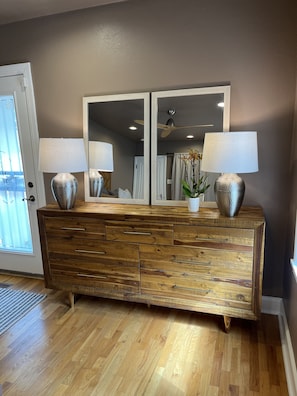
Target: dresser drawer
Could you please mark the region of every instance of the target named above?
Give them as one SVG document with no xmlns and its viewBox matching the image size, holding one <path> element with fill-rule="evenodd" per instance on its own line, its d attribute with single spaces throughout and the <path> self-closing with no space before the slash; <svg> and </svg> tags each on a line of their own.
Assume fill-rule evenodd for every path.
<svg viewBox="0 0 297 396">
<path fill-rule="evenodd" d="M 225 251 L 220 249 L 197 248 L 193 247 L 177 246 L 172 247 L 164 246 L 149 246 L 141 245 L 140 250 L 141 288 L 142 292 L 146 294 L 157 295 L 164 297 L 169 295 L 173 298 L 195 300 L 199 297 L 203 297 L 203 301 L 211 304 L 222 305 L 244 309 L 251 309 L 252 297 L 252 288 L 253 256 L 252 252 Z"/>
<path fill-rule="evenodd" d="M 74 240 L 70 239 L 66 236 L 62 237 L 58 235 L 48 238 L 48 250 L 49 258 L 53 257 L 57 253 L 61 253 L 67 255 L 71 254 L 73 256 L 80 256 L 88 258 L 92 257 L 96 257 L 99 259 L 115 259 L 120 261 L 125 260 L 139 260 L 138 246 L 133 249 L 127 243 L 116 242 L 102 241 L 95 239 L 78 239 Z"/>
<path fill-rule="evenodd" d="M 252 252 L 254 243 L 254 229 L 227 228 L 221 227 L 195 226 L 181 225 L 174 225 L 174 245 L 185 245 L 210 248 L 239 251 L 248 251 Z"/>
<path fill-rule="evenodd" d="M 106 222 L 106 239 L 116 241 L 124 241 L 130 243 L 155 244 L 165 244 L 172 245 L 173 241 L 173 226 L 169 224 L 141 223 L 137 222 Z"/>
<path fill-rule="evenodd" d="M 123 292 L 135 293 L 139 292 L 139 265 L 138 260 L 124 258 L 120 261 L 118 258 L 110 257 L 103 257 L 99 259 L 95 257 L 90 257 L 82 259 L 81 257 L 55 253 L 50 259 L 51 265 L 51 280 L 57 285 L 61 284 L 70 286 L 72 285 L 76 287 L 81 286 L 87 288 L 92 288 L 93 292 L 97 294 L 100 290 L 104 291 Z"/>
<path fill-rule="evenodd" d="M 48 236 L 55 235 L 66 236 L 69 238 L 90 238 L 105 239 L 105 225 L 103 221 L 98 220 L 90 218 L 80 217 L 45 217 L 45 229 Z"/>
</svg>

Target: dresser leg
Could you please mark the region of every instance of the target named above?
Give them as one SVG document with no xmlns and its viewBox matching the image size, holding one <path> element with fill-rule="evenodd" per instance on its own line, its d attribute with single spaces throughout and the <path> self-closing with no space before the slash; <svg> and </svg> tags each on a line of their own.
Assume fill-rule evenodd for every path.
<svg viewBox="0 0 297 396">
<path fill-rule="evenodd" d="M 224 315 L 224 320 L 225 332 L 228 333 L 230 329 L 231 325 L 231 317 L 227 316 Z"/>
<path fill-rule="evenodd" d="M 69 297 L 70 307 L 73 312 L 74 310 L 74 294 L 71 292 L 70 291 L 68 295 Z"/>
</svg>

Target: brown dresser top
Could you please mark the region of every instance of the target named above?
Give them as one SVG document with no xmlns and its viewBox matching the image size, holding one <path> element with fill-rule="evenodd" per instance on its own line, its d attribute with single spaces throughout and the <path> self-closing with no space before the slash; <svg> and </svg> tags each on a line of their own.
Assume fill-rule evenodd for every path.
<svg viewBox="0 0 297 396">
<path fill-rule="evenodd" d="M 192 213 L 188 211 L 187 207 L 167 206 L 161 206 L 120 204 L 92 203 L 82 201 L 78 201 L 73 209 L 67 210 L 61 210 L 57 204 L 50 204 L 42 208 L 38 209 L 38 213 L 50 216 L 75 216 L 84 215 L 82 216 L 101 218 L 107 220 L 121 220 L 156 221 L 169 223 L 204 224 L 229 227 L 249 227 L 259 225 L 265 221 L 262 208 L 258 207 L 247 207 L 243 206 L 240 211 L 238 216 L 230 218 L 220 215 L 218 208 L 201 207 L 197 213 Z"/>
</svg>

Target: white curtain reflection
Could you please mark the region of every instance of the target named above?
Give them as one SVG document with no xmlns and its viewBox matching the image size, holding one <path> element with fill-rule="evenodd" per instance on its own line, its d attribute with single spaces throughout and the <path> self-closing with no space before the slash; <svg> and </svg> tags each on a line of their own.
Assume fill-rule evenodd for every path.
<svg viewBox="0 0 297 396">
<path fill-rule="evenodd" d="M 144 156 L 136 156 L 134 159 L 134 164 L 133 187 L 133 198 L 138 199 L 142 199 L 144 196 Z M 158 200 L 166 200 L 166 183 L 167 161 L 167 155 L 157 155 L 157 172 L 156 179 L 157 177 L 156 184 L 157 192 L 156 192 Z"/>
<path fill-rule="evenodd" d="M 24 176 L 20 148 L 14 98 L 11 94 L 10 96 L 0 96 L 0 249 L 6 251 L 13 252 L 32 253 L 32 242 L 27 202 L 22 200 L 25 196 L 25 189 Z"/>
<path fill-rule="evenodd" d="M 188 153 L 174 153 L 172 172 L 172 187 L 171 192 L 172 196 L 172 200 L 184 200 L 185 198 L 182 189 L 182 185 L 181 181 L 186 179 L 189 183 L 189 176 L 192 173 L 190 161 L 186 161 L 182 158 L 188 156 Z M 196 178 L 199 171 L 196 169 L 197 173 Z"/>
<path fill-rule="evenodd" d="M 167 156 L 165 155 L 158 155 L 157 158 L 157 175 L 156 188 L 157 200 L 166 200 L 167 198 L 166 189 L 166 185 L 167 161 Z"/>
<path fill-rule="evenodd" d="M 133 199 L 143 199 L 144 197 L 144 157 L 142 156 L 137 156 L 135 157 L 134 158 L 134 164 L 133 185 Z"/>
</svg>

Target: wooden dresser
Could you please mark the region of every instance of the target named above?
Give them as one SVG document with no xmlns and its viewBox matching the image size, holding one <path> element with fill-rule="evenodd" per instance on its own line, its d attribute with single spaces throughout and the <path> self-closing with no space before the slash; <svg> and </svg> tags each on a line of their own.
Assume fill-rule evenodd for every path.
<svg viewBox="0 0 297 396">
<path fill-rule="evenodd" d="M 83 294 L 144 303 L 222 315 L 227 331 L 232 317 L 255 320 L 259 318 L 261 305 L 265 221 L 261 208 L 243 206 L 238 217 L 232 218 L 222 217 L 216 208 L 200 208 L 199 213 L 189 213 L 187 208 L 155 206 L 91 203 L 79 202 L 73 210 L 62 210 L 56 205 L 49 205 L 38 210 L 38 217 L 42 252 L 46 287 L 68 291 L 73 309 L 73 294 Z"/>
</svg>

